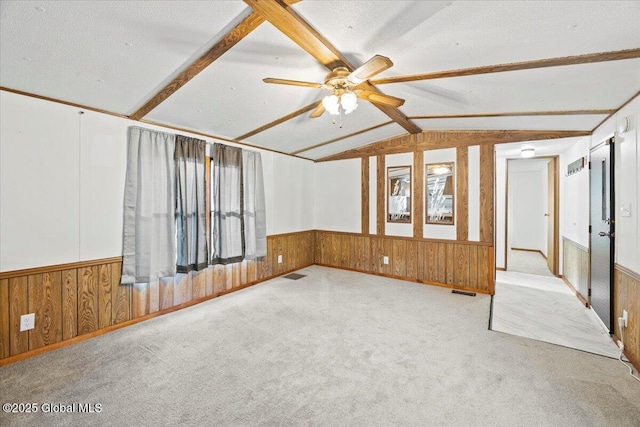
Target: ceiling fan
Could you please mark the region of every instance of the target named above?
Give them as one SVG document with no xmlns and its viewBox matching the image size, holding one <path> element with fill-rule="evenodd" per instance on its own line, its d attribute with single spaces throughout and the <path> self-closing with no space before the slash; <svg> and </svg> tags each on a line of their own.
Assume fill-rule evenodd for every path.
<svg viewBox="0 0 640 427">
<path fill-rule="evenodd" d="M 314 118 L 321 116 L 326 111 L 333 115 L 349 114 L 357 108 L 357 98 L 377 104 L 395 107 L 402 106 L 406 102 L 402 99 L 366 89 L 365 82 L 370 78 L 393 66 L 392 61 L 388 58 L 380 55 L 376 55 L 352 72 L 342 66 L 334 68 L 325 78 L 324 83 L 318 83 L 272 78 L 262 79 L 267 83 L 272 83 L 325 89 L 330 92 L 312 112 L 309 117 Z"/>
</svg>

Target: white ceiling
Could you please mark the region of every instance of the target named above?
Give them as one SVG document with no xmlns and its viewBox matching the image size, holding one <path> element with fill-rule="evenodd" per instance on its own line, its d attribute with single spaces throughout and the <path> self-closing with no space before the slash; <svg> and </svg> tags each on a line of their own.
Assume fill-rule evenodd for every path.
<svg viewBox="0 0 640 427">
<path fill-rule="evenodd" d="M 0 86 L 125 115 L 133 113 L 252 11 L 243 1 L 0 1 Z M 452 1 L 301 1 L 292 7 L 357 67 L 376 54 L 388 56 L 395 66 L 374 78 L 629 49 L 640 48 L 640 2 L 634 1 Z M 236 138 L 323 98 L 324 90 L 262 83 L 264 77 L 322 82 L 328 70 L 269 23 L 265 22 L 148 114 L 144 119 L 228 139 Z M 400 110 L 408 117 L 597 109 L 617 109 L 640 90 L 640 59 L 626 60 L 379 85 L 380 91 L 407 100 Z M 316 159 L 407 132 L 396 123 L 380 126 L 391 119 L 369 103 L 361 101 L 357 110 L 343 118 L 343 126 L 333 125 L 328 114 L 310 120 L 308 112 L 243 140 L 249 144 L 292 154 L 334 139 L 338 141 L 298 153 L 304 157 Z M 556 115 L 465 118 L 411 119 L 422 129 L 478 129 L 591 130 L 605 118 L 605 114 Z"/>
</svg>

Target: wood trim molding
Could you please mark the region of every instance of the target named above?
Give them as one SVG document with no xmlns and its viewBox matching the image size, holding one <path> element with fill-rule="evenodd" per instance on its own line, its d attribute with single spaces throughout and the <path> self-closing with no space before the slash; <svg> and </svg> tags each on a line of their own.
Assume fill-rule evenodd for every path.
<svg viewBox="0 0 640 427">
<path fill-rule="evenodd" d="M 395 122 L 393 121 L 387 121 L 380 124 L 376 125 L 342 136 L 320 143 L 292 152 L 291 154 L 297 154 L 308 151 L 327 145 L 355 136 L 377 129 L 388 125 Z"/>
<path fill-rule="evenodd" d="M 516 142 L 554 139 L 585 136 L 591 135 L 591 131 L 528 130 L 428 130 L 418 134 L 405 134 L 380 141 L 316 160 L 317 162 L 338 160 L 385 154 L 393 154 L 445 148 L 489 145 Z"/>
<path fill-rule="evenodd" d="M 568 279 L 563 275 L 560 276 L 564 282 L 570 289 L 581 302 L 584 306 L 588 308 L 589 304 L 587 300 L 582 296 Z"/>
<path fill-rule="evenodd" d="M 264 22 L 264 18 L 259 14 L 255 12 L 251 12 L 245 17 L 226 34 L 212 47 L 195 61 L 182 71 L 169 83 L 153 96 L 142 106 L 129 116 L 132 120 L 139 120 L 146 115 L 215 61 L 239 42 Z M 290 4 L 295 3 L 299 0 L 286 0 Z"/>
<path fill-rule="evenodd" d="M 163 128 L 181 132 L 184 132 L 220 141 L 227 142 L 254 149 L 275 153 L 306 160 L 315 161 L 312 159 L 264 147 L 221 137 L 186 128 L 155 122 L 144 119 L 140 119 L 139 122 L 155 126 L 163 127 Z"/>
<path fill-rule="evenodd" d="M 480 228 L 480 240 L 493 244 L 494 234 L 494 168 L 494 144 L 482 145 L 480 148 Z"/>
<path fill-rule="evenodd" d="M 456 188 L 455 207 L 456 211 L 455 215 L 456 231 L 457 240 L 465 241 L 468 240 L 468 218 L 469 214 L 468 199 L 468 147 L 456 147 Z"/>
<path fill-rule="evenodd" d="M 413 175 L 412 179 L 413 185 L 413 193 L 412 202 L 413 210 L 412 214 L 413 226 L 413 237 L 416 238 L 422 239 L 424 235 L 424 156 L 423 152 L 414 151 L 413 156 Z"/>
<path fill-rule="evenodd" d="M 594 109 L 590 110 L 577 110 L 535 111 L 513 112 L 474 113 L 464 114 L 427 115 L 409 116 L 410 119 L 443 119 L 466 118 L 506 117 L 521 116 L 539 116 L 590 115 L 608 115 L 616 112 L 616 109 Z"/>
<path fill-rule="evenodd" d="M 316 108 L 321 102 L 321 99 L 315 102 L 299 109 L 293 112 L 275 120 L 251 131 L 242 135 L 237 137 L 236 140 L 242 140 L 248 138 L 271 128 L 303 114 Z M 302 150 L 299 150 L 290 154 L 296 154 L 303 151 L 306 151 L 306 149 Z"/>
<path fill-rule="evenodd" d="M 386 186 L 386 164 L 384 155 L 378 155 L 376 163 L 376 233 L 379 235 L 385 235 L 386 221 L 386 207 L 385 198 L 386 194 L 385 190 Z"/>
<path fill-rule="evenodd" d="M 628 276 L 634 280 L 636 281 L 640 281 L 640 273 L 635 272 L 621 265 L 616 263 L 615 265 L 614 263 L 614 269 Z"/>
<path fill-rule="evenodd" d="M 640 48 L 626 50 L 605 52 L 587 54 L 552 58 L 512 63 L 500 64 L 443 71 L 403 76 L 390 77 L 371 80 L 372 85 L 417 81 L 422 80 L 437 79 L 455 77 L 523 70 L 542 68 L 602 62 L 640 58 Z"/>
<path fill-rule="evenodd" d="M 370 166 L 369 157 L 363 157 L 361 160 L 361 230 L 362 234 L 369 234 L 370 227 L 369 223 L 370 215 L 370 196 L 369 192 Z"/>
<path fill-rule="evenodd" d="M 16 270 L 0 272 L 0 280 L 5 279 L 39 274 L 53 272 L 73 269 L 90 267 L 117 262 L 122 262 L 122 256 L 114 257 L 83 261 L 61 264 Z"/>
</svg>

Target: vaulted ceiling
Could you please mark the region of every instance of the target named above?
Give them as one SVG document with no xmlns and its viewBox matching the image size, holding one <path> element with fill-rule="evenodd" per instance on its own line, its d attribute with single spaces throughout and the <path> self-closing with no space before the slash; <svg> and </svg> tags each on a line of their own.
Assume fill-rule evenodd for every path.
<svg viewBox="0 0 640 427">
<path fill-rule="evenodd" d="M 3 90 L 25 93 L 220 138 L 317 160 L 394 136 L 433 130 L 463 130 L 590 131 L 640 91 L 640 2 L 634 1 L 294 1 L 8 1 L 0 0 L 0 85 Z M 326 89 L 264 83 L 266 77 L 323 83 L 328 71 L 339 65 L 355 70 L 376 54 L 387 57 L 395 64 L 358 88 L 405 99 L 400 108 L 360 100 L 357 110 L 332 122 L 333 116 L 308 117 L 327 93 Z"/>
</svg>

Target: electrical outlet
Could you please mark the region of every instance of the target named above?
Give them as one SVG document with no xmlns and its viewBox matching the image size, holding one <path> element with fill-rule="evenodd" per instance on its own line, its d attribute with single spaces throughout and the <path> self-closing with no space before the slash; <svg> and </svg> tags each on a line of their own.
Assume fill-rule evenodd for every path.
<svg viewBox="0 0 640 427">
<path fill-rule="evenodd" d="M 623 310 L 623 314 L 622 316 L 624 323 L 624 327 L 627 328 L 628 326 L 628 312 L 625 310 Z"/>
<path fill-rule="evenodd" d="M 282 255 L 278 255 L 278 263 L 282 263 L 283 262 L 283 258 Z"/>
<path fill-rule="evenodd" d="M 20 318 L 20 332 L 34 329 L 35 321 L 35 313 L 29 313 L 31 314 L 21 315 Z"/>
<path fill-rule="evenodd" d="M 389 257 L 387 256 L 383 256 L 383 264 L 389 264 Z"/>
</svg>

